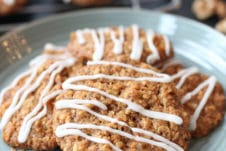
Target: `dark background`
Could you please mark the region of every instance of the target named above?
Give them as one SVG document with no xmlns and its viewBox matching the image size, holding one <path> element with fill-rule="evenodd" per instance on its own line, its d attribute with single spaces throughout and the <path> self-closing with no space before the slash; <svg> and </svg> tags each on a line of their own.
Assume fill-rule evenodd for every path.
<svg viewBox="0 0 226 151">
<path fill-rule="evenodd" d="M 28 0 L 29 2 L 21 11 L 15 14 L 8 16 L 4 17 L 0 17 L 0 35 L 4 34 L 6 32 L 11 30 L 16 27 L 17 27 L 22 24 L 25 24 L 34 20 L 45 17 L 55 14 L 58 14 L 64 12 L 77 11 L 83 9 L 90 9 L 88 8 L 82 8 L 78 6 L 70 4 L 65 4 L 60 0 Z M 167 11 L 169 13 L 175 14 L 183 16 L 190 18 L 195 19 L 195 18 L 191 11 L 191 7 L 193 0 L 181 0 L 182 2 L 179 8 L 175 8 Z M 172 1 L 170 0 L 140 0 L 141 2 L 141 7 L 143 8 L 152 10 L 170 3 Z M 112 4 L 102 7 L 132 7 L 132 4 L 130 0 L 113 0 Z M 217 21 L 217 17 L 213 17 L 203 22 L 204 23 L 213 27 Z"/>
</svg>

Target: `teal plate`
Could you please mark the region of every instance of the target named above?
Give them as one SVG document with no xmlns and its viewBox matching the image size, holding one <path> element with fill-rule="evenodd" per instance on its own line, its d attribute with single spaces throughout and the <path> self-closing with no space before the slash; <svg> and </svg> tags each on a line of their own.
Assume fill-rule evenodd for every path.
<svg viewBox="0 0 226 151">
<path fill-rule="evenodd" d="M 146 10 L 137 10 L 114 8 L 108 8 L 106 9 L 99 9 L 89 10 L 60 15 L 44 19 L 19 28 L 12 32 L 0 38 L 0 88 L 1 88 L 11 81 L 14 76 L 23 70 L 30 59 L 41 53 L 43 45 L 47 42 L 51 42 L 59 44 L 64 44 L 68 41 L 70 32 L 80 28 L 88 27 L 93 28 L 102 26 L 123 25 L 127 26 L 133 24 L 137 24 L 144 28 L 151 28 L 158 32 L 169 36 L 173 42 L 175 50 L 176 58 L 180 59 L 185 65 L 189 66 L 194 65 L 200 68 L 201 71 L 208 74 L 212 74 L 216 76 L 226 90 L 226 38 L 221 34 L 209 27 L 197 22 L 177 16 L 157 12 L 153 12 Z M 226 147 L 226 117 L 223 123 L 210 135 L 208 137 L 196 140 L 193 140 L 190 146 L 190 151 L 223 151 Z M 0 138 L 0 151 L 8 151 L 11 149 Z"/>
</svg>

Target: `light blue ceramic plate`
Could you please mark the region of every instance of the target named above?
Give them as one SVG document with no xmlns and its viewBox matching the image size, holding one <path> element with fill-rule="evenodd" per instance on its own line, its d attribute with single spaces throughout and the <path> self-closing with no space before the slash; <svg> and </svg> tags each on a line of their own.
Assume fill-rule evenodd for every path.
<svg viewBox="0 0 226 151">
<path fill-rule="evenodd" d="M 204 73 L 215 75 L 225 88 L 226 90 L 226 39 L 223 35 L 204 25 L 194 21 L 177 16 L 144 10 L 136 10 L 113 8 L 106 8 L 108 9 L 89 10 L 60 15 L 35 22 L 23 27 L 21 27 L 10 33 L 0 39 L 0 86 L 3 87 L 19 72 L 24 68 L 29 59 L 40 53 L 44 44 L 48 42 L 63 44 L 67 42 L 69 37 L 69 33 L 79 28 L 90 27 L 110 26 L 115 25 L 126 25 L 137 24 L 144 28 L 151 28 L 158 32 L 169 36 L 173 42 L 176 54 L 176 57 L 183 61 L 187 65 L 194 65 L 199 67 Z M 190 151 L 221 151 L 226 150 L 226 118 L 221 126 L 215 130 L 212 134 L 205 138 L 193 141 L 190 146 Z M 10 149 L 0 138 L 0 151 L 9 151 Z"/>
</svg>

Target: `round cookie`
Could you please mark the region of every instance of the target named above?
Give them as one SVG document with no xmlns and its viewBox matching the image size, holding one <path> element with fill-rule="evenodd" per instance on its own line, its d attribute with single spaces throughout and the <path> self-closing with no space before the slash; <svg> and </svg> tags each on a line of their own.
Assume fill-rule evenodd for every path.
<svg viewBox="0 0 226 151">
<path fill-rule="evenodd" d="M 151 30 L 146 31 L 142 29 L 136 25 L 133 25 L 127 28 L 122 26 L 105 28 L 93 29 L 85 29 L 79 30 L 72 32 L 70 37 L 70 41 L 68 45 L 68 49 L 70 53 L 79 58 L 83 58 L 85 60 L 103 60 L 116 59 L 121 56 L 127 57 L 128 59 L 143 62 L 154 65 L 161 64 L 167 60 L 173 57 L 173 48 L 171 43 L 167 37 L 163 35 L 155 33 Z"/>
<path fill-rule="evenodd" d="M 207 136 L 208 134 L 218 126 L 223 119 L 225 110 L 225 99 L 224 92 L 222 87 L 213 76 L 208 76 L 203 74 L 199 72 L 197 68 L 193 67 L 185 69 L 182 64 L 175 63 L 168 66 L 165 65 L 166 68 L 162 71 L 171 75 L 176 78 L 174 81 L 181 92 L 183 97 L 182 96 L 181 102 L 184 106 L 185 109 L 191 116 L 190 128 L 192 136 L 196 138 Z M 183 73 L 182 76 L 174 76 L 179 74 L 177 73 Z M 206 100 L 204 97 L 206 94 Z"/>
<path fill-rule="evenodd" d="M 27 2 L 27 0 L 0 0 L 0 16 L 4 16 L 17 11 L 21 9 Z"/>
<path fill-rule="evenodd" d="M 57 142 L 63 151 L 72 150 L 90 150 L 88 151 L 103 150 L 108 151 L 115 150 L 134 151 L 138 149 L 144 151 L 162 151 L 167 149 L 172 150 L 186 150 L 190 139 L 190 134 L 188 130 L 189 118 L 188 114 L 184 111 L 178 100 L 180 97 L 177 90 L 172 83 L 168 82 L 169 78 L 167 75 L 159 73 L 147 64 L 133 64 L 134 66 L 120 62 L 106 61 L 96 61 L 92 62 L 88 62 L 88 65 L 76 70 L 71 78 L 67 79 L 63 84 L 63 88 L 65 92 L 59 95 L 55 104 L 54 117 L 54 127 L 57 138 Z"/>
<path fill-rule="evenodd" d="M 44 54 L 39 56 L 32 60 L 29 64 L 30 68 L 19 76 L 12 82 L 10 86 L 6 88 L 2 91 L 0 100 L 2 104 L 0 110 L 2 117 L 0 126 L 2 130 L 2 137 L 5 142 L 11 146 L 17 148 L 23 149 L 46 150 L 52 150 L 57 147 L 55 136 L 53 132 L 52 125 L 52 118 L 53 102 L 56 95 L 62 91 L 61 84 L 69 75 L 70 70 L 69 67 L 74 65 L 75 61 L 74 57 L 70 57 L 65 50 L 52 50 L 53 45 L 47 45 L 47 49 Z"/>
<path fill-rule="evenodd" d="M 112 1 L 113 0 L 70 0 L 71 2 L 77 5 L 85 7 L 90 6 L 98 6 L 110 4 Z"/>
</svg>

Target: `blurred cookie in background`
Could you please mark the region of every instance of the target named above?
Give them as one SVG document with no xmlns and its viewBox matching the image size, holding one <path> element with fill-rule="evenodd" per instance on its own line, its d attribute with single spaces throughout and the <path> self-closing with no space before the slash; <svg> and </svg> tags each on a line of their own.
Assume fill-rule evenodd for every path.
<svg viewBox="0 0 226 151">
<path fill-rule="evenodd" d="M 17 11 L 21 9 L 27 2 L 27 0 L 0 0 L 0 16 L 3 16 L 8 15 Z"/>
<path fill-rule="evenodd" d="M 225 34 L 226 34 L 226 18 L 222 20 L 217 23 L 215 27 L 217 30 Z"/>
<path fill-rule="evenodd" d="M 92 6 L 98 6 L 110 4 L 112 1 L 113 0 L 62 0 L 66 3 L 70 3 L 70 2 L 79 6 L 85 7 Z"/>
<path fill-rule="evenodd" d="M 205 20 L 208 19 L 213 16 L 217 16 L 219 19 L 219 20 L 215 27 L 217 30 L 225 34 L 226 34 L 226 1 L 224 0 L 194 0 L 192 7 L 192 10 L 197 19 L 201 20 Z"/>
</svg>

